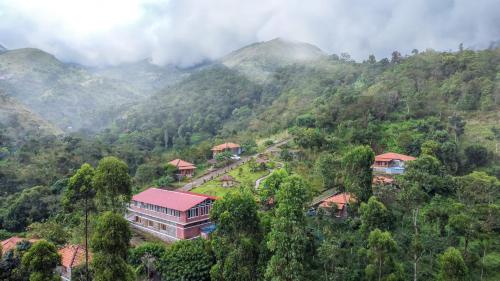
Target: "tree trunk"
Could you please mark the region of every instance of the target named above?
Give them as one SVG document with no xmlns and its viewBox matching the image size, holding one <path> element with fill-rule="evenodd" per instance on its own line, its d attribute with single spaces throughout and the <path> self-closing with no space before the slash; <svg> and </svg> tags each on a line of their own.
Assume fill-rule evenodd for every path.
<svg viewBox="0 0 500 281">
<path fill-rule="evenodd" d="M 419 209 L 418 208 L 414 210 L 413 219 L 414 234 L 416 238 L 414 239 L 417 239 L 418 235 L 418 227 L 417 222 Z M 417 270 L 418 268 L 418 255 L 416 251 L 414 253 L 414 276 L 413 280 L 416 281 L 417 281 L 418 277 L 417 279 L 418 272 Z"/>
<path fill-rule="evenodd" d="M 85 198 L 85 269 L 86 281 L 90 281 L 89 276 L 89 271 L 88 262 L 89 258 L 88 251 L 88 199 L 86 195 Z"/>
<path fill-rule="evenodd" d="M 379 257 L 379 272 L 378 276 L 379 274 L 378 279 L 380 281 L 381 279 L 381 275 L 382 275 L 381 271 L 382 265 L 382 259 L 383 258 Z"/>
</svg>

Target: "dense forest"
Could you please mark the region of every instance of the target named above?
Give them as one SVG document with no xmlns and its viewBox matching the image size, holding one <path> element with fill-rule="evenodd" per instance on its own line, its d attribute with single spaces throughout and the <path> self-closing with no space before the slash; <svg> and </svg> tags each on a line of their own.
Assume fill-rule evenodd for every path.
<svg viewBox="0 0 500 281">
<path fill-rule="evenodd" d="M 87 235 L 93 255 L 90 270 L 95 280 L 170 280 L 498 280 L 500 276 L 500 153 L 500 48 L 477 51 L 462 49 L 453 52 L 417 51 L 405 56 L 394 50 L 391 58 L 376 59 L 373 55 L 362 62 L 356 62 L 347 54 L 327 55 L 308 45 L 312 54 L 303 60 L 263 57 L 262 53 L 271 54 L 288 43 L 274 40 L 245 48 L 224 59 L 193 69 L 181 79 L 139 102 L 102 113 L 112 124 L 100 132 L 35 133 L 28 131 L 19 139 L 20 133 L 12 129 L 19 121 L 15 118 L 0 124 L 0 240 L 15 235 L 47 239 L 48 243 L 20 244 L 0 261 L 0 280 L 35 280 L 52 280 L 50 268 L 56 264 L 47 258 L 42 266 L 36 257 L 54 252 L 54 246 L 69 242 L 83 244 Z M 210 240 L 186 240 L 167 245 L 153 241 L 130 248 L 131 231 L 123 217 L 124 206 L 133 194 L 168 177 L 167 162 L 178 157 L 192 162 L 202 169 L 211 155 L 210 147 L 224 140 L 239 141 L 250 154 L 266 146 L 257 140 L 270 140 L 285 132 L 291 139 L 276 158 L 284 167 L 275 170 L 258 189 L 246 183 L 216 201 L 210 215 L 217 227 Z M 372 183 L 374 155 L 388 151 L 401 153 L 417 157 L 406 168 L 406 172 L 389 185 Z M 310 212 L 311 200 L 326 190 L 347 191 L 358 199 L 348 206 L 349 216 L 342 220 L 322 210 Z M 74 273 L 75 280 L 85 280 L 84 267 Z"/>
</svg>

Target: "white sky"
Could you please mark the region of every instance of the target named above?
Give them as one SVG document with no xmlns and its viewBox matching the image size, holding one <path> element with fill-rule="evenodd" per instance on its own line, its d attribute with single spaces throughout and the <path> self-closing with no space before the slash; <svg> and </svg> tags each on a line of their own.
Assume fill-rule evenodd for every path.
<svg viewBox="0 0 500 281">
<path fill-rule="evenodd" d="M 151 57 L 157 63 L 172 63 L 186 66 L 208 59 L 214 59 L 247 44 L 279 37 L 312 43 L 330 53 L 349 52 L 355 59 L 365 59 L 371 52 L 379 58 L 389 56 L 394 49 L 408 54 L 414 48 L 421 49 L 432 48 L 440 50 L 456 49 L 461 41 L 467 46 L 485 48 L 490 42 L 500 40 L 500 0 L 412 0 L 251 0 L 247 1 L 223 0 L 90 0 L 83 1 L 65 0 L 0 0 L 0 43 L 8 48 L 37 47 L 54 54 L 61 59 L 91 65 L 114 64 Z"/>
</svg>

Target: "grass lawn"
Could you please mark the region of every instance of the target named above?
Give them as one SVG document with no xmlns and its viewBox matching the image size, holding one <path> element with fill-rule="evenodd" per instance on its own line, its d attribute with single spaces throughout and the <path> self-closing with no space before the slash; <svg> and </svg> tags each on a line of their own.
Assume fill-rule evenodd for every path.
<svg viewBox="0 0 500 281">
<path fill-rule="evenodd" d="M 234 177 L 240 184 L 232 187 L 222 187 L 220 180 L 219 182 L 220 177 L 216 179 L 209 181 L 198 187 L 191 190 L 192 192 L 204 194 L 221 197 L 230 192 L 237 190 L 238 186 L 242 184 L 249 184 L 253 186 L 256 180 L 270 173 L 267 170 L 263 171 L 259 171 L 254 173 L 250 171 L 248 163 L 247 163 L 229 172 L 228 174 Z"/>
</svg>

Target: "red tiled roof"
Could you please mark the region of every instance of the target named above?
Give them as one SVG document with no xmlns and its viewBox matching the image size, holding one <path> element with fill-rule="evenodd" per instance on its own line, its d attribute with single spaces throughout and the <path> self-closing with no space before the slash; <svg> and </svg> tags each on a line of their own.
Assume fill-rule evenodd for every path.
<svg viewBox="0 0 500 281">
<path fill-rule="evenodd" d="M 216 197 L 199 194 L 189 192 L 173 191 L 155 188 L 150 188 L 132 197 L 132 200 L 159 206 L 176 210 L 182 211 L 186 211 L 207 199 L 216 199 Z"/>
<path fill-rule="evenodd" d="M 72 268 L 80 265 L 84 263 L 85 261 L 85 248 L 81 246 L 77 245 L 66 245 L 66 246 L 58 250 L 58 252 L 61 256 L 61 263 L 63 267 L 68 268 Z"/>
<path fill-rule="evenodd" d="M 375 161 L 384 162 L 388 162 L 392 160 L 396 160 L 409 161 L 415 160 L 417 158 L 410 156 L 396 153 L 388 152 L 390 153 L 386 153 L 379 155 L 375 156 Z"/>
<path fill-rule="evenodd" d="M 229 142 L 226 142 L 226 143 L 215 146 L 210 150 L 215 151 L 213 150 L 218 151 L 226 149 L 238 148 L 241 146 L 238 144 L 233 143 Z"/>
<path fill-rule="evenodd" d="M 180 159 L 176 159 L 169 162 L 169 164 L 170 164 L 177 167 L 180 170 L 191 170 L 196 168 L 194 165 L 194 164 L 188 162 Z"/>
<path fill-rule="evenodd" d="M 337 207 L 338 210 L 342 210 L 346 204 L 346 202 L 350 202 L 351 203 L 356 201 L 356 200 L 352 194 L 348 193 L 340 193 L 323 200 L 323 201 L 320 205 L 320 207 L 330 207 L 333 203 L 338 206 Z"/>
<path fill-rule="evenodd" d="M 17 244 L 18 243 L 24 240 L 27 240 L 32 243 L 39 241 L 39 239 L 29 239 L 15 236 L 2 241 L 1 242 L 3 254 L 10 250 L 15 248 Z"/>
</svg>

